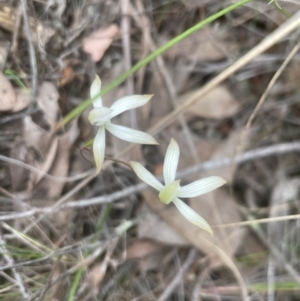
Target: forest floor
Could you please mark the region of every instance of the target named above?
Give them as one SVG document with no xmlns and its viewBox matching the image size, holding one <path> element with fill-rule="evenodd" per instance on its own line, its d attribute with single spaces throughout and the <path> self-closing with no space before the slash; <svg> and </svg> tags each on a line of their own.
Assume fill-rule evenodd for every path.
<svg viewBox="0 0 300 301">
<path fill-rule="evenodd" d="M 220 0 L 10 0 L 0 2 L 0 296 L 0 300 L 65 301 L 120 300 L 124 301 L 277 300 L 291 301 L 300 299 L 300 30 L 300 0 L 275 1 L 257 0 L 226 1 Z M 183 200 L 210 224 L 214 232 L 213 237 L 184 218 L 173 204 L 162 205 L 155 190 L 141 182 L 128 166 L 129 160 L 138 161 L 161 180 L 165 153 L 172 137 L 181 148 L 177 175 L 183 185 L 208 176 L 221 176 L 227 184 L 207 194 Z M 91 109 L 90 88 L 96 74 L 101 78 L 104 104 L 108 107 L 121 97 L 137 94 L 155 94 L 146 105 L 115 117 L 114 123 L 148 132 L 158 141 L 159 145 L 131 144 L 106 133 L 105 163 L 101 172 L 96 175 L 92 144 L 98 129 L 87 120 Z"/>
</svg>

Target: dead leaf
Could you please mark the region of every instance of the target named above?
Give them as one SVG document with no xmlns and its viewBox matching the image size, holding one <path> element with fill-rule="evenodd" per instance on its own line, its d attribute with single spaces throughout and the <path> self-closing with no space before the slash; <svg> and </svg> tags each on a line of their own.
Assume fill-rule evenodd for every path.
<svg viewBox="0 0 300 301">
<path fill-rule="evenodd" d="M 210 160 L 216 160 L 228 157 L 234 159 L 234 155 L 238 154 L 245 150 L 248 146 L 251 135 L 251 131 L 244 133 L 242 129 L 237 130 L 232 132 L 225 140 L 215 147 L 215 149 L 211 155 Z M 205 172 L 205 176 L 213 176 L 211 175 L 219 176 L 225 179 L 230 184 L 234 178 L 235 173 L 237 165 L 233 163 L 230 165 L 226 166 L 216 169 L 209 170 Z"/>
<path fill-rule="evenodd" d="M 16 101 L 14 106 L 12 110 L 12 112 L 18 112 L 22 110 L 23 110 L 29 106 L 30 102 L 30 93 L 28 90 L 20 89 L 15 89 L 16 99 Z"/>
<path fill-rule="evenodd" d="M 12 165 L 12 163 L 9 167 L 13 192 L 23 191 L 27 190 L 29 184 L 30 178 L 30 172 L 26 169 L 17 165 Z M 23 139 L 21 139 L 21 138 L 16 140 L 11 148 L 10 154 L 10 158 L 12 158 L 26 163 L 30 165 L 33 165 L 35 156 L 27 146 Z"/>
<path fill-rule="evenodd" d="M 71 82 L 72 82 L 75 77 L 75 73 L 72 67 L 70 66 L 64 67 L 62 76 L 59 80 L 58 85 L 60 87 L 62 87 Z"/>
<path fill-rule="evenodd" d="M 231 268 L 234 268 L 231 259 L 230 259 L 235 253 L 240 251 L 240 247 L 245 243 L 245 239 L 253 241 L 251 235 L 246 229 L 239 228 L 234 231 L 225 232 L 224 236 L 221 231 L 214 229 L 215 234 L 212 239 L 207 232 L 192 224 L 182 216 L 175 206 L 172 203 L 166 206 L 158 200 L 157 195 L 152 189 L 143 190 L 143 194 L 148 205 L 170 226 L 190 243 L 196 247 L 196 248 L 211 257 L 212 263 L 212 267 L 216 268 L 222 265 L 227 265 Z M 198 213 L 205 217 L 205 214 L 202 207 Z M 251 253 L 248 247 L 247 252 Z M 231 223 L 234 219 L 230 219 Z M 224 202 L 225 207 L 227 203 Z M 252 243 L 248 245 L 252 246 Z"/>
<path fill-rule="evenodd" d="M 40 87 L 38 91 L 37 98 L 37 102 L 38 106 L 43 113 L 43 120 L 47 123 L 48 129 L 49 130 L 54 130 L 57 121 L 57 117 L 59 110 L 58 102 L 59 96 L 58 92 L 56 88 L 52 83 L 48 82 L 43 82 Z"/>
<path fill-rule="evenodd" d="M 98 30 L 94 32 L 89 36 L 83 40 L 83 48 L 84 52 L 90 54 L 93 61 L 96 62 L 100 61 L 104 54 L 111 44 L 113 40 L 119 32 L 119 27 L 115 24 L 111 24 L 111 25 L 105 28 L 101 28 Z"/>
<path fill-rule="evenodd" d="M 126 259 L 129 260 L 134 259 L 138 259 L 138 261 L 140 268 L 144 273 L 151 270 L 156 270 L 161 268 L 162 262 L 166 261 L 166 256 L 169 252 L 170 248 L 165 246 L 164 244 L 159 244 L 153 240 L 145 239 L 140 239 L 134 241 L 128 248 L 126 254 Z"/>
<path fill-rule="evenodd" d="M 152 240 L 138 239 L 140 240 L 136 240 L 132 243 L 130 245 L 127 249 L 126 255 L 126 259 L 141 258 L 146 257 L 151 254 L 161 249 L 162 247 L 163 246 Z"/>
<path fill-rule="evenodd" d="M 10 42 L 8 41 L 1 41 L 0 44 L 0 70 L 3 70 L 5 66 L 8 54 L 9 54 L 10 46 Z"/>
<path fill-rule="evenodd" d="M 8 111 L 13 109 L 15 105 L 16 101 L 16 96 L 12 85 L 8 79 L 6 78 L 2 72 L 0 72 L 0 111 Z"/>
<path fill-rule="evenodd" d="M 57 147 L 52 149 L 56 150 L 55 151 L 54 156 L 52 156 L 51 164 L 47 170 L 50 175 L 57 177 L 67 177 L 69 169 L 70 159 L 70 150 L 73 145 L 79 134 L 79 130 L 77 124 L 77 120 L 76 120 L 70 124 L 71 126 L 67 132 L 60 136 L 55 137 L 52 142 L 51 147 L 56 143 L 53 141 L 57 141 Z M 66 183 L 62 181 L 54 181 L 48 178 L 44 178 L 35 188 L 35 193 L 38 194 L 42 193 L 42 194 L 47 196 L 53 198 L 60 196 L 64 187 Z M 48 153 L 51 153 L 50 149 Z M 45 165 L 45 162 L 42 163 Z"/>
<path fill-rule="evenodd" d="M 166 245 L 170 245 L 185 246 L 189 245 L 189 242 L 166 223 L 155 213 L 145 205 L 142 206 L 139 212 L 143 217 L 142 221 L 139 223 L 138 230 L 138 238 L 144 238 L 151 239 Z M 143 192 L 144 197 L 150 196 L 145 192 L 147 191 Z M 154 197 L 154 193 L 150 195 Z"/>
<path fill-rule="evenodd" d="M 34 166 L 44 172 L 48 172 L 52 164 L 56 154 L 57 144 L 57 140 L 55 140 L 54 129 L 56 122 L 59 108 L 58 105 L 58 93 L 55 87 L 50 83 L 45 82 L 41 86 L 38 92 L 37 99 L 37 104 L 41 111 L 36 117 L 26 116 L 23 121 L 23 141 L 17 141 L 12 147 L 11 157 Z M 41 179 L 41 176 L 24 169 L 20 172 L 21 168 L 15 165 L 11 165 L 10 170 L 12 176 L 14 176 L 14 182 L 19 183 L 27 183 L 26 187 L 20 184 L 14 185 L 14 188 L 20 191 L 19 189 L 27 189 L 31 190 Z M 17 149 L 21 147 L 22 151 L 19 155 Z M 39 125 L 45 126 L 45 129 Z"/>
<path fill-rule="evenodd" d="M 186 115 L 193 116 L 197 116 L 205 118 L 220 119 L 226 118 L 231 116 L 237 113 L 240 108 L 240 104 L 235 98 L 229 91 L 225 85 L 220 85 L 215 88 L 199 99 L 191 106 L 188 109 Z M 184 94 L 179 97 L 179 102 L 183 102 L 197 94 L 199 90 L 195 90 Z"/>
<path fill-rule="evenodd" d="M 164 154 L 170 142 L 171 137 L 176 140 L 180 147 L 180 157 L 177 171 L 179 171 L 192 166 L 196 164 L 192 156 L 186 136 L 183 130 L 179 130 L 175 128 L 169 128 L 168 131 L 164 131 L 162 134 L 162 138 L 160 141 L 160 153 Z M 219 146 L 210 142 L 210 141 L 200 138 L 197 134 L 190 133 L 194 145 L 200 161 L 199 163 L 204 162 L 211 159 L 212 155 L 219 149 Z M 198 179 L 199 175 L 193 175 L 195 174 L 185 177 L 185 181 L 193 181 Z M 155 175 L 157 176 L 161 175 L 161 173 Z"/>
<path fill-rule="evenodd" d="M 47 153 L 45 158 L 40 162 L 38 161 L 35 162 L 35 167 L 39 169 L 41 171 L 45 173 L 49 171 L 49 170 L 52 165 L 54 159 L 56 155 L 58 146 L 58 141 L 57 137 L 54 137 L 52 140 L 51 144 L 49 145 L 49 149 Z M 36 174 L 35 177 L 34 183 L 35 185 L 39 183 L 39 182 L 43 177 L 43 175 L 41 174 Z"/>
<path fill-rule="evenodd" d="M 35 155 L 37 164 L 40 168 L 41 166 L 41 162 L 45 162 L 46 160 L 49 149 L 51 149 L 50 146 L 53 137 L 53 133 L 42 128 L 34 122 L 30 116 L 26 116 L 24 119 L 23 136 L 23 138 L 28 148 L 30 148 L 35 151 Z M 46 170 L 42 171 L 46 172 Z"/>
<path fill-rule="evenodd" d="M 36 47 L 40 48 L 45 46 L 51 38 L 55 35 L 56 31 L 52 27 L 48 26 L 41 21 L 36 18 L 32 16 L 28 16 L 28 21 L 30 28 L 31 34 L 31 38 Z M 0 2 L 0 20 L 1 18 L 0 27 L 13 33 L 15 29 L 15 24 L 19 14 L 19 7 L 14 7 L 10 5 L 6 5 Z M 24 26 L 21 26 L 20 31 L 21 36 L 26 39 L 28 36 Z"/>
<path fill-rule="evenodd" d="M 233 196 L 230 196 L 226 189 L 218 188 L 218 189 L 208 194 L 194 198 L 190 199 L 190 206 L 204 218 L 211 226 L 242 221 L 241 217 L 236 206 L 236 201 Z M 207 237 L 208 240 L 210 240 L 216 244 L 229 255 L 233 256 L 240 247 L 242 243 L 244 243 L 245 234 L 248 233 L 247 228 L 241 227 L 232 228 L 226 228 L 228 229 L 216 228 L 214 230 L 214 235 L 213 239 Z"/>
<path fill-rule="evenodd" d="M 70 159 L 70 150 L 79 134 L 79 130 L 77 124 L 77 120 L 74 120 L 71 124 L 71 126 L 67 132 L 60 136 L 53 136 L 52 141 L 49 145 L 49 149 L 45 161 L 39 162 L 34 158 L 31 165 L 55 177 L 67 177 L 69 169 Z M 30 205 L 37 207 L 53 206 L 55 202 L 55 198 L 59 197 L 61 194 L 66 182 L 62 181 L 57 181 L 31 173 L 27 171 L 17 183 L 22 182 L 21 180 L 30 175 L 30 180 L 26 187 L 26 189 L 30 192 L 33 199 L 29 198 Z M 59 240 L 61 238 L 60 233 L 67 227 L 74 216 L 74 209 L 69 209 L 49 214 L 47 218 L 51 224 L 51 228 L 46 224 L 45 229 L 41 224 L 38 229 L 42 228 L 44 234 L 48 240 L 50 236 L 53 241 Z M 24 228 L 28 225 L 28 219 L 24 218 L 16 221 L 15 226 L 18 230 Z M 28 232 L 32 234 L 37 234 L 35 229 Z M 14 168 L 12 175 L 16 173 Z M 28 147 L 24 149 L 28 151 Z M 59 231 L 55 231 L 55 229 L 59 229 Z M 40 238 L 44 241 L 46 239 Z"/>
<path fill-rule="evenodd" d="M 158 69 L 155 68 L 153 72 L 158 76 L 154 76 L 149 84 L 150 86 L 149 91 L 154 91 L 154 95 L 146 106 L 143 107 L 150 108 L 148 112 L 146 110 L 143 118 L 145 125 L 146 123 L 147 128 L 157 123 L 164 116 L 168 114 L 172 111 L 173 107 L 167 90 L 163 80 Z"/>
<path fill-rule="evenodd" d="M 91 285 L 93 289 L 96 289 L 101 283 L 106 273 L 107 268 L 108 264 L 108 260 L 104 260 L 104 261 L 100 263 L 95 265 L 91 270 L 88 275 L 89 284 Z"/>
<path fill-rule="evenodd" d="M 168 59 L 173 60 L 179 56 L 184 56 L 187 60 L 196 62 L 205 61 L 214 61 L 224 59 L 228 56 L 232 56 L 237 51 L 239 46 L 236 42 L 231 40 L 231 33 L 227 27 L 216 27 L 210 26 L 197 31 L 174 46 L 165 52 L 164 54 Z M 166 36 L 162 36 L 162 37 L 159 41 L 159 45 L 162 45 L 170 39 Z"/>
<path fill-rule="evenodd" d="M 24 139 L 27 145 L 35 149 L 37 153 L 41 155 L 43 161 L 46 157 L 49 150 L 49 147 L 52 141 L 55 127 L 59 110 L 58 101 L 58 93 L 55 87 L 52 83 L 44 82 L 40 87 L 37 97 L 37 104 L 40 110 L 37 116 L 32 117 L 28 116 L 24 119 Z"/>
</svg>

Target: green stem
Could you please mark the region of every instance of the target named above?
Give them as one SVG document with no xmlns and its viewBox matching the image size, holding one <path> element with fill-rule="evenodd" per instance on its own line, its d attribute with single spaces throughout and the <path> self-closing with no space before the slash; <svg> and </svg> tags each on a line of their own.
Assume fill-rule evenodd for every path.
<svg viewBox="0 0 300 301">
<path fill-rule="evenodd" d="M 103 96 L 126 80 L 130 76 L 137 72 L 140 68 L 146 65 L 154 59 L 175 45 L 195 32 L 200 29 L 219 18 L 253 0 L 241 0 L 236 3 L 228 7 L 198 23 L 187 30 L 181 34 L 172 39 L 168 42 L 150 54 L 145 58 L 141 60 L 137 63 L 129 70 L 125 72 L 103 88 L 100 94 L 95 97 Z M 80 114 L 87 108 L 91 105 L 93 99 L 89 98 L 75 108 L 64 117 L 62 121 L 62 125 L 66 124 Z"/>
</svg>

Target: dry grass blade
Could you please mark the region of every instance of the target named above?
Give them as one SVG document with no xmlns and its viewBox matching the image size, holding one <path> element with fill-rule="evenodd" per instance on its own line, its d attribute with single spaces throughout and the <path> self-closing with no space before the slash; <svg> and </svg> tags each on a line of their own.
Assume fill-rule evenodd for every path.
<svg viewBox="0 0 300 301">
<path fill-rule="evenodd" d="M 26 290 L 21 274 L 15 269 L 17 268 L 12 268 L 12 272 L 15 279 L 17 285 L 23 298 L 27 298 L 29 295 Z M 2 234 L 0 234 L 0 249 L 2 254 L 8 265 L 14 265 L 14 261 L 12 257 L 9 254 L 9 252 L 6 247 L 6 242 Z"/>
<path fill-rule="evenodd" d="M 300 214 L 293 214 L 295 215 L 290 215 L 274 217 L 270 217 L 261 219 L 255 219 L 241 222 L 235 223 L 231 223 L 213 226 L 216 228 L 224 228 L 237 227 L 250 226 L 254 226 L 257 224 L 266 224 L 270 223 L 281 222 L 291 220 L 296 220 L 300 219 Z"/>
</svg>

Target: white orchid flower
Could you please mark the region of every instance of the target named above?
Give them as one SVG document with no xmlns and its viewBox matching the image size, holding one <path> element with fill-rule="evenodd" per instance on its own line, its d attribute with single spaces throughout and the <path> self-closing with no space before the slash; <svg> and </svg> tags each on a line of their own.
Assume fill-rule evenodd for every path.
<svg viewBox="0 0 300 301">
<path fill-rule="evenodd" d="M 104 161 L 105 145 L 105 129 L 117 137 L 123 140 L 134 143 L 145 144 L 158 144 L 156 140 L 153 137 L 146 133 L 111 123 L 112 118 L 128 110 L 142 106 L 148 102 L 153 95 L 136 95 L 124 97 L 118 100 L 109 108 L 103 106 L 101 96 L 99 96 L 101 89 L 101 80 L 97 75 L 91 86 L 90 91 L 90 95 L 93 100 L 93 108 L 89 114 L 88 118 L 92 125 L 99 126 L 98 132 L 93 143 L 93 152 L 96 165 L 97 173 L 101 170 Z"/>
<path fill-rule="evenodd" d="M 178 165 L 180 151 L 177 142 L 172 138 L 168 147 L 164 162 L 163 173 L 165 185 L 161 183 L 146 169 L 139 163 L 131 161 L 130 164 L 137 176 L 143 181 L 158 191 L 160 201 L 166 204 L 173 202 L 184 217 L 192 223 L 213 235 L 212 227 L 197 213 L 182 201 L 178 197 L 189 198 L 199 196 L 209 192 L 225 184 L 225 180 L 217 176 L 213 176 L 202 179 L 181 187 L 180 184 L 180 180 L 175 180 L 177 167 Z"/>
</svg>

